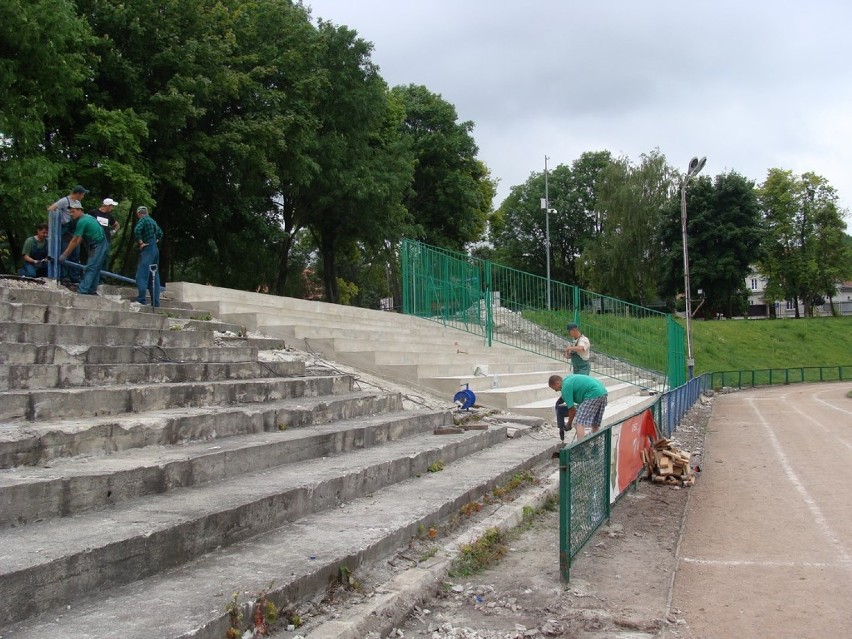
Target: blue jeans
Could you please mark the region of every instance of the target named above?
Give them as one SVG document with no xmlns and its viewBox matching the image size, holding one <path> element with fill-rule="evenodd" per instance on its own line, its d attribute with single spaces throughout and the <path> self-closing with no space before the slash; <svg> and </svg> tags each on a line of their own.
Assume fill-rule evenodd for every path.
<svg viewBox="0 0 852 639">
<path fill-rule="evenodd" d="M 47 263 L 41 264 L 37 266 L 28 262 L 24 262 L 22 268 L 19 273 L 22 276 L 31 278 L 42 277 L 47 277 L 48 273 L 48 268 Z"/>
<path fill-rule="evenodd" d="M 156 243 L 153 243 L 146 246 L 140 251 L 136 274 L 137 296 L 137 302 L 141 304 L 146 304 L 146 292 L 151 288 L 152 305 L 156 307 L 160 306 L 160 285 L 159 272 L 155 273 L 153 287 L 151 287 L 151 277 L 150 266 L 154 264 L 158 265 L 159 253 Z"/>
<path fill-rule="evenodd" d="M 61 278 L 70 280 L 72 282 L 79 283 L 81 279 L 80 271 L 72 267 L 67 266 L 63 264 L 61 268 Z M 76 263 L 80 263 L 80 244 L 68 255 L 68 261 Z M 68 246 L 74 234 L 70 234 L 63 233 L 61 240 L 61 245 L 60 252 L 64 252 Z"/>
<path fill-rule="evenodd" d="M 105 240 L 95 245 L 89 246 L 87 263 L 84 270 L 82 280 L 78 287 L 78 293 L 91 295 L 95 295 L 100 281 L 100 274 L 104 261 L 109 249 L 109 244 Z"/>
</svg>

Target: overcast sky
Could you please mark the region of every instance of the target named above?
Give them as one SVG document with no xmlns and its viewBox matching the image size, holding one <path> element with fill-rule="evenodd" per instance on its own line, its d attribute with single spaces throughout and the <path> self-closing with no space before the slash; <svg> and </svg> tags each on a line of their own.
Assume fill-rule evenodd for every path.
<svg viewBox="0 0 852 639">
<path fill-rule="evenodd" d="M 674 167 L 684 171 L 691 156 L 707 156 L 704 174 L 714 175 L 733 170 L 760 183 L 772 167 L 822 174 L 838 191 L 841 207 L 852 206 L 852 2 L 841 0 L 715 0 L 711 1 L 633 0 L 528 0 L 304 0 L 315 17 L 350 27 L 374 46 L 373 58 L 389 85 L 421 84 L 456 106 L 460 120 L 472 120 L 480 157 L 499 181 L 495 207 L 533 172 L 543 171 L 546 154 L 549 168 L 570 163 L 587 151 L 607 150 L 635 161 L 657 147 Z"/>
</svg>

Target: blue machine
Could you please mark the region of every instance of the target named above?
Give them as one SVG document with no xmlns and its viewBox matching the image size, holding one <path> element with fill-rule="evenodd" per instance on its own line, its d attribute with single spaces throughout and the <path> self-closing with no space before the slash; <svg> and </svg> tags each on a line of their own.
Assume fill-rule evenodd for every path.
<svg viewBox="0 0 852 639">
<path fill-rule="evenodd" d="M 453 401 L 461 410 L 467 410 L 475 404 L 476 398 L 474 392 L 469 389 L 469 384 L 464 384 L 465 389 L 457 392 L 454 396 Z"/>
</svg>

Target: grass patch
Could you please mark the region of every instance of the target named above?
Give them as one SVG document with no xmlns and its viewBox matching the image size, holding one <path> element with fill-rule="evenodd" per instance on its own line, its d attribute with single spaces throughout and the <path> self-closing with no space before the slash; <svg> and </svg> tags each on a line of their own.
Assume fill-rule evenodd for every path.
<svg viewBox="0 0 852 639">
<path fill-rule="evenodd" d="M 483 535 L 471 544 L 462 545 L 459 550 L 459 555 L 454 561 L 448 573 L 452 578 L 462 578 L 475 574 L 500 561 L 505 555 L 508 549 L 506 534 L 496 528 L 489 528 Z"/>
<path fill-rule="evenodd" d="M 852 316 L 767 320 L 696 320 L 692 322 L 693 346 L 696 373 L 742 370 L 782 369 L 800 367 L 824 367 L 852 366 Z M 666 320 L 661 316 L 627 317 L 610 314 L 595 314 L 580 313 L 581 330 L 591 339 L 592 350 L 608 354 L 649 369 L 665 371 L 667 366 L 666 352 L 668 343 Z M 565 322 L 572 321 L 567 312 L 525 311 L 524 317 L 565 338 Z M 677 318 L 678 323 L 685 328 L 685 320 Z"/>
</svg>

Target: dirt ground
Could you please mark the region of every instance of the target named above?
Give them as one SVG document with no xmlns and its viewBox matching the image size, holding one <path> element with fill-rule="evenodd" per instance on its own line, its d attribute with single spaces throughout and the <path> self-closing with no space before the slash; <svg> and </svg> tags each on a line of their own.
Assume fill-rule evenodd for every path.
<svg viewBox="0 0 852 639">
<path fill-rule="evenodd" d="M 558 558 L 558 510 L 541 512 L 530 527 L 512 537 L 507 556 L 498 564 L 463 581 L 450 580 L 436 598 L 420 607 L 403 626 L 389 636 L 409 637 L 424 636 L 433 639 L 518 639 L 522 637 L 625 638 L 655 637 L 670 639 L 691 637 L 688 628 L 676 609 L 669 609 L 669 599 L 682 523 L 690 488 L 675 488 L 642 481 L 614 505 L 610 522 L 602 527 L 574 560 L 568 585 L 560 581 Z M 701 402 L 685 417 L 674 438 L 680 447 L 693 453 L 693 463 L 700 466 L 705 428 L 710 416 L 712 400 Z"/>
<path fill-rule="evenodd" d="M 614 505 L 609 523 L 602 526 L 575 559 L 570 571 L 571 581 L 564 585 L 560 579 L 558 509 L 539 511 L 530 523 L 510 533 L 507 553 L 499 563 L 465 579 L 448 579 L 399 626 L 390 631 L 389 637 L 427 637 L 431 639 L 512 639 L 546 637 L 594 639 L 692 639 L 685 621 L 669 603 L 682 525 L 691 488 L 670 487 L 641 481 Z M 372 597 L 390 577 L 414 563 L 428 547 L 428 541 L 401 550 L 390 562 L 358 576 L 358 592 L 328 592 L 325 599 L 299 611 L 305 626 L 274 636 L 311 638 L 311 631 L 328 618 L 346 618 L 348 608 Z M 712 409 L 712 398 L 703 398 L 683 420 L 673 438 L 679 447 L 693 453 L 692 466 L 701 465 L 705 429 Z M 539 469 L 544 477 L 557 471 L 556 459 L 549 468 Z M 377 633 L 366 639 L 378 639 Z"/>
</svg>

